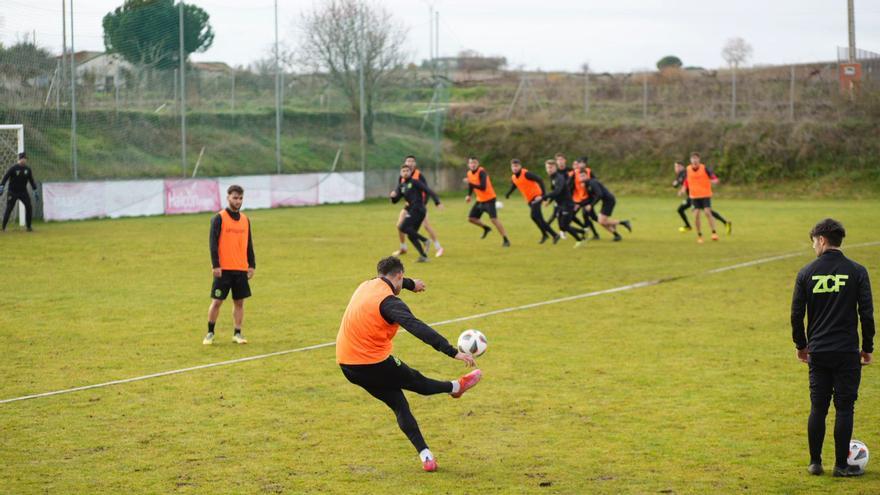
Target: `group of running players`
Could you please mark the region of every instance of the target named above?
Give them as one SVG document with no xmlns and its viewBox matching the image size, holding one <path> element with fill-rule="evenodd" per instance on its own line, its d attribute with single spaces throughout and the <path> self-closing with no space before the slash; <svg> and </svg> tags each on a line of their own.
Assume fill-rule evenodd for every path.
<svg viewBox="0 0 880 495">
<path fill-rule="evenodd" d="M 706 218 L 712 232 L 711 237 L 713 241 L 719 240 L 714 220 L 720 221 L 725 226 L 727 234 L 732 234 L 732 222 L 726 219 L 719 213 L 711 208 L 712 186 L 720 181 L 711 168 L 702 163 L 699 152 L 691 152 L 690 163 L 686 166 L 680 161 L 674 162 L 674 170 L 677 178 L 673 181 L 673 187 L 679 188 L 678 194 L 685 197 L 677 210 L 684 224 L 678 231 L 685 233 L 692 230 L 686 212 L 688 208 L 693 207 L 694 215 L 694 222 L 697 233 L 697 242 L 703 244 L 700 215 L 701 211 Z"/>
<path fill-rule="evenodd" d="M 541 233 L 540 244 L 552 240 L 554 245 L 568 233 L 575 239 L 574 248 L 581 247 L 587 239 L 587 228 L 591 231 L 593 240 L 598 240 L 600 236 L 593 222 L 597 222 L 612 234 L 614 242 L 623 240 L 616 226 L 621 225 L 631 232 L 632 226 L 629 220 L 616 220 L 611 217 L 617 199 L 597 178 L 588 164 L 587 156 L 577 159 L 569 170 L 565 154 L 557 153 L 554 159 L 546 161 L 544 165 L 550 180 L 550 190 L 545 189 L 543 178 L 523 167 L 519 159 L 511 159 L 511 185 L 505 197 L 509 196 L 518 189 L 529 206 L 531 218 Z M 394 204 L 405 199 L 405 207 L 400 213 L 397 224 L 400 246 L 392 255 L 397 256 L 407 253 L 406 237 L 419 253 L 418 262 L 425 262 L 431 246 L 435 247 L 435 256 L 442 256 L 444 251 L 427 218 L 427 200 L 431 198 L 439 208 L 443 207 L 437 195 L 431 190 L 423 173 L 418 169 L 415 157 L 411 155 L 406 157 L 401 169 L 398 184 L 389 196 Z M 480 219 L 485 213 L 502 237 L 502 247 L 510 247 L 510 242 L 506 230 L 497 213 L 497 196 L 489 174 L 481 165 L 478 158 L 471 156 L 467 162 L 467 176 L 463 179 L 469 189 L 464 201 L 475 202 L 468 215 L 468 221 L 481 229 L 481 238 L 485 238 L 494 230 Z M 545 221 L 541 205 L 555 203 L 552 215 Z M 430 237 L 430 241 L 418 231 L 423 224 Z M 552 225 L 556 221 L 559 232 L 554 231 Z"/>
</svg>

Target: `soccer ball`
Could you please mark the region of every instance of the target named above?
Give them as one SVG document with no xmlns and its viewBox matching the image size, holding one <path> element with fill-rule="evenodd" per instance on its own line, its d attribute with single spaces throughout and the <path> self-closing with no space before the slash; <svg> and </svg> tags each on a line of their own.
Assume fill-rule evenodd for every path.
<svg viewBox="0 0 880 495">
<path fill-rule="evenodd" d="M 458 350 L 464 353 L 472 355 L 474 357 L 478 357 L 486 352 L 488 345 L 487 339 L 479 330 L 469 329 L 461 333 L 458 339 Z"/>
<path fill-rule="evenodd" d="M 496 201 L 496 208 L 498 209 L 502 209 L 504 205 L 503 206 L 503 202 L 500 201 Z"/>
<path fill-rule="evenodd" d="M 847 459 L 847 464 L 854 466 L 858 466 L 864 469 L 868 463 L 869 457 L 869 452 L 867 446 L 861 441 L 853 439 L 850 443 L 850 447 Z"/>
</svg>

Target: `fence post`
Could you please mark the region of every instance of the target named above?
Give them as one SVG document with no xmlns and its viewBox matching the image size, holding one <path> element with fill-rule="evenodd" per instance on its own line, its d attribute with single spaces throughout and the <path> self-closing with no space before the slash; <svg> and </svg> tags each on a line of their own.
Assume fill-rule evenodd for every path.
<svg viewBox="0 0 880 495">
<path fill-rule="evenodd" d="M 794 121 L 795 116 L 794 112 L 795 100 L 795 67 L 796 66 L 792 65 L 790 71 L 790 86 L 789 109 L 789 120 Z"/>
</svg>

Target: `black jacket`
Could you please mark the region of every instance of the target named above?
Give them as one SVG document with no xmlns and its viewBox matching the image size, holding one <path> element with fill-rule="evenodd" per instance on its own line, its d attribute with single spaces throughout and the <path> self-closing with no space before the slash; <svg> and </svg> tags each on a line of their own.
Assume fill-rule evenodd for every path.
<svg viewBox="0 0 880 495">
<path fill-rule="evenodd" d="M 862 333 L 861 351 L 873 353 L 873 339 L 875 332 L 871 289 L 867 270 L 862 266 L 846 258 L 841 251 L 834 249 L 825 252 L 815 260 L 801 269 L 796 278 L 791 308 L 792 339 L 798 349 L 806 348 L 811 352 L 859 352 L 858 323 L 861 319 Z M 805 312 L 808 320 L 805 336 L 804 321 Z"/>
</svg>

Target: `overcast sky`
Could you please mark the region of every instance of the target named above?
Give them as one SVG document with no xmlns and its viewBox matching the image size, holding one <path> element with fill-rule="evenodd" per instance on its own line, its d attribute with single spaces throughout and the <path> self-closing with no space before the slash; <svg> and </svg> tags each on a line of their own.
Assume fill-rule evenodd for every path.
<svg viewBox="0 0 880 495">
<path fill-rule="evenodd" d="M 623 71 L 651 67 L 664 55 L 675 54 L 687 65 L 718 67 L 724 64 L 719 52 L 728 38 L 741 36 L 754 47 L 753 64 L 783 64 L 836 59 L 836 47 L 847 45 L 846 0 L 561 0 L 374 0 L 391 11 L 409 30 L 410 48 L 414 62 L 428 56 L 429 2 L 440 12 L 440 53 L 448 57 L 464 49 L 506 57 L 510 67 L 550 70 L 577 70 L 587 61 L 594 71 Z M 192 56 L 196 60 L 225 62 L 241 66 L 265 56 L 274 39 L 273 0 L 195 0 L 210 16 L 216 37 L 209 51 Z M 0 0 L 0 41 L 7 45 L 35 31 L 37 43 L 60 53 L 62 37 L 61 0 Z M 123 0 L 75 0 L 75 49 L 103 51 L 101 18 Z M 880 53 L 880 0 L 856 0 L 856 46 Z M 279 5 L 280 38 L 296 48 L 300 12 L 320 4 L 320 0 L 280 0 Z"/>
</svg>

